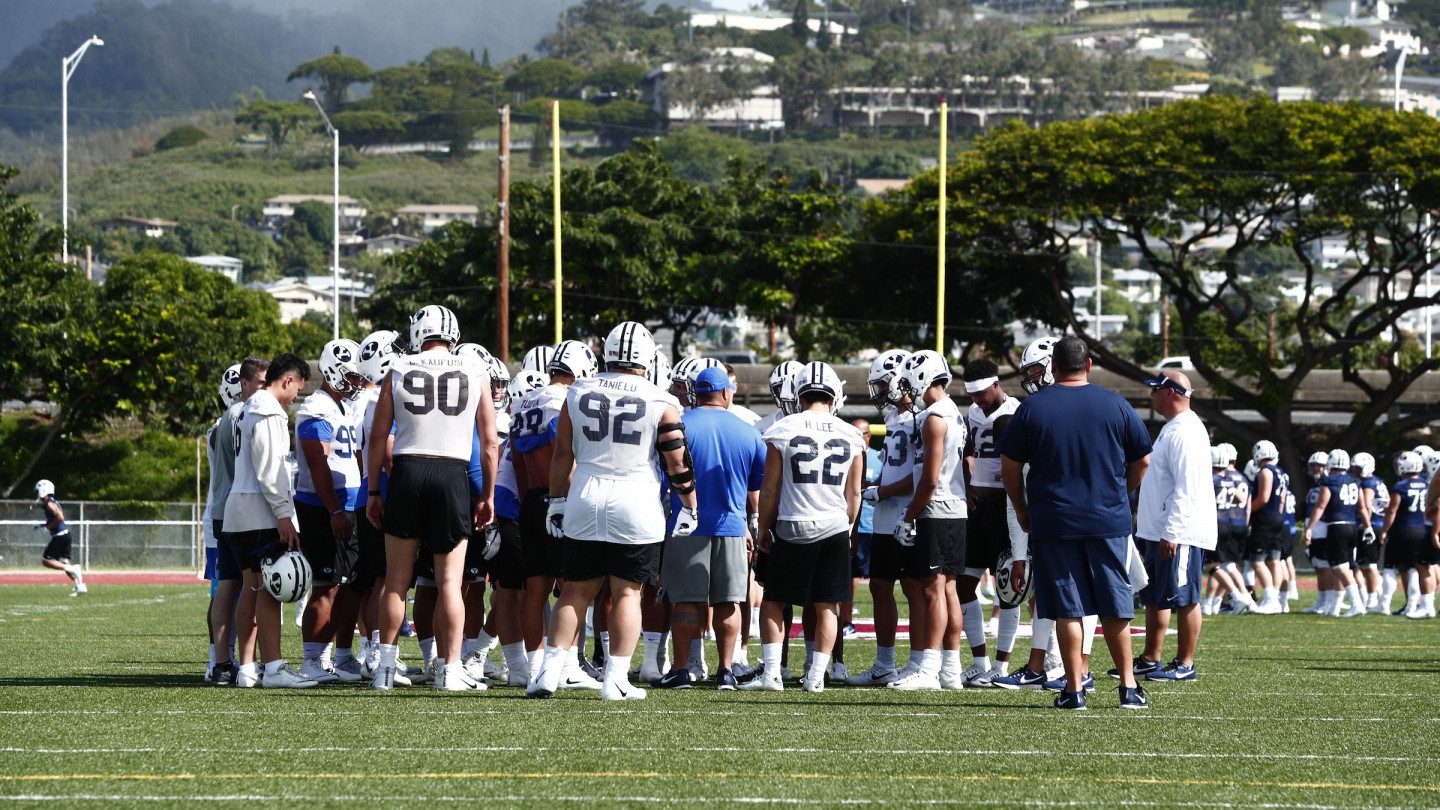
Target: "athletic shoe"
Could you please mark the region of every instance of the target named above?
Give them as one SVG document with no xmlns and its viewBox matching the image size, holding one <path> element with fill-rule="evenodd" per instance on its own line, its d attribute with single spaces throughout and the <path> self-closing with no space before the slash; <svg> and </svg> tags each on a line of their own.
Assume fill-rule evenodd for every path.
<svg viewBox="0 0 1440 810">
<path fill-rule="evenodd" d="M 937 675 L 918 670 L 914 673 L 888 684 L 886 688 L 902 691 L 939 691 L 942 687 L 940 680 Z"/>
<path fill-rule="evenodd" d="M 643 683 L 650 683 L 659 679 L 663 676 L 657 667 L 652 667 L 648 663 L 642 665 L 632 678 Z"/>
<path fill-rule="evenodd" d="M 1160 670 L 1165 667 L 1162 663 L 1155 661 L 1150 661 L 1142 657 L 1133 658 L 1132 667 L 1132 672 L 1137 678 L 1145 676 L 1151 672 Z M 1118 680 L 1120 676 L 1117 668 L 1112 668 L 1107 671 L 1107 675 L 1112 678 Z"/>
<path fill-rule="evenodd" d="M 773 676 L 767 677 L 762 669 L 756 669 L 753 677 L 737 682 L 737 688 L 742 691 L 783 691 L 783 678 Z"/>
<path fill-rule="evenodd" d="M 735 676 L 731 670 L 723 668 L 716 672 L 716 689 L 722 691 L 735 691 L 737 688 L 737 681 Z"/>
<path fill-rule="evenodd" d="M 1044 691 L 1064 692 L 1067 680 L 1064 676 L 1058 678 L 1047 680 L 1043 686 Z M 1095 681 L 1092 673 L 1086 673 L 1082 678 L 1081 684 L 1083 691 L 1090 692 L 1095 691 Z"/>
<path fill-rule="evenodd" d="M 426 668 L 410 666 L 397 658 L 396 671 L 396 683 L 402 685 L 414 685 L 424 683 L 432 680 L 433 676 Z"/>
<path fill-rule="evenodd" d="M 242 668 L 237 668 L 235 686 L 242 688 L 254 688 L 260 686 L 261 682 L 261 677 L 258 673 L 254 675 L 250 675 Z"/>
<path fill-rule="evenodd" d="M 1144 689 L 1138 685 L 1134 688 L 1119 687 L 1119 706 L 1123 709 L 1145 709 L 1149 707 L 1148 696 Z"/>
<path fill-rule="evenodd" d="M 661 678 L 651 682 L 650 686 L 656 689 L 679 690 L 692 688 L 691 674 L 688 670 L 672 669 Z"/>
<path fill-rule="evenodd" d="M 1152 681 L 1193 681 L 1197 679 L 1196 667 L 1192 664 L 1187 666 L 1175 658 L 1164 669 L 1150 672 L 1145 679 Z"/>
<path fill-rule="evenodd" d="M 305 658 L 300 669 L 300 674 L 317 683 L 330 683 L 340 680 L 338 674 L 326 666 L 322 659 L 318 657 Z"/>
<path fill-rule="evenodd" d="M 1291 612 L 1289 601 L 1291 600 L 1283 600 L 1279 603 L 1281 608 L 1280 613 L 1287 614 Z"/>
<path fill-rule="evenodd" d="M 1367 606 L 1366 610 L 1368 614 L 1384 615 L 1389 613 L 1388 607 L 1382 606 L 1377 601 L 1374 605 Z"/>
<path fill-rule="evenodd" d="M 600 693 L 601 700 L 605 701 L 628 700 L 643 700 L 646 696 L 646 690 L 628 683 L 615 680 L 607 680 L 602 686 Z"/>
<path fill-rule="evenodd" d="M 747 676 L 756 669 L 745 663 L 736 662 L 732 664 L 730 669 L 732 674 L 735 678 L 742 678 Z"/>
<path fill-rule="evenodd" d="M 484 677 L 484 664 L 482 659 L 486 654 L 482 651 L 477 649 L 471 652 L 462 662 L 467 674 L 473 679 L 478 681 Z"/>
<path fill-rule="evenodd" d="M 853 638 L 858 632 L 852 623 L 846 622 L 844 626 L 841 630 L 841 638 Z"/>
<path fill-rule="evenodd" d="M 690 676 L 692 683 L 702 681 L 709 677 L 708 664 L 701 656 L 699 659 L 692 658 L 688 663 L 687 670 Z"/>
<path fill-rule="evenodd" d="M 991 685 L 995 687 L 1009 690 L 1028 689 L 1040 690 L 1046 682 L 1045 674 L 1032 672 L 1027 666 L 1013 673 L 996 677 L 991 680 Z"/>
<path fill-rule="evenodd" d="M 481 656 L 483 663 L 482 674 L 486 677 L 490 678 L 496 681 L 502 681 L 507 680 L 508 673 L 508 669 L 504 663 L 496 661 L 488 652 Z"/>
<path fill-rule="evenodd" d="M 825 687 L 823 673 L 821 678 L 812 678 L 808 676 L 802 678 L 800 684 L 802 691 L 813 693 L 819 693 L 823 692 Z"/>
<path fill-rule="evenodd" d="M 547 668 L 542 665 L 541 670 L 535 680 L 526 686 L 526 696 L 532 698 L 550 698 L 559 690 L 564 673 L 553 671 L 566 667 L 563 663 L 556 667 Z"/>
<path fill-rule="evenodd" d="M 376 667 L 370 685 L 371 690 L 386 691 L 392 691 L 396 683 L 397 674 L 395 666 L 381 664 Z"/>
<path fill-rule="evenodd" d="M 1055 709 L 1084 711 L 1087 710 L 1086 701 L 1086 696 L 1084 692 L 1070 692 L 1062 691 L 1056 697 L 1053 705 Z"/>
<path fill-rule="evenodd" d="M 897 671 L 892 667 L 885 667 L 877 663 L 867 671 L 847 677 L 845 681 L 849 686 L 884 686 L 899 679 Z"/>
<path fill-rule="evenodd" d="M 1419 620 L 1433 618 L 1437 617 L 1434 609 L 1428 609 L 1423 606 L 1417 606 L 1416 610 L 1407 610 L 1403 615 L 1405 618 Z"/>
<path fill-rule="evenodd" d="M 991 670 L 972 663 L 972 665 L 963 672 L 961 676 L 963 685 L 967 687 L 973 687 L 987 685 L 980 682 L 987 678 Z"/>
<path fill-rule="evenodd" d="M 1339 615 L 1343 618 L 1352 618 L 1366 615 L 1366 609 L 1363 603 L 1357 602 L 1345 612 Z"/>
<path fill-rule="evenodd" d="M 849 676 L 849 671 L 847 666 L 842 662 L 832 662 L 829 673 L 826 674 L 829 681 L 838 682 L 843 682 L 847 680 Z"/>
<path fill-rule="evenodd" d="M 209 682 L 215 686 L 231 686 L 235 684 L 238 676 L 238 669 L 232 661 L 225 664 L 218 664 L 213 668 Z"/>
<path fill-rule="evenodd" d="M 438 670 L 432 684 L 435 688 L 444 691 L 483 691 L 488 687 L 474 678 L 462 667 L 457 670 L 442 665 Z"/>
<path fill-rule="evenodd" d="M 330 671 L 336 675 L 339 681 L 350 683 L 361 681 L 363 677 L 358 659 L 353 656 L 341 663 L 336 664 Z"/>
<path fill-rule="evenodd" d="M 411 678 L 412 682 L 417 684 L 426 682 L 433 683 L 438 680 L 443 669 L 443 660 L 437 657 L 431 659 L 426 662 L 418 679 L 414 677 Z"/>
<path fill-rule="evenodd" d="M 1303 614 L 1315 614 L 1322 613 L 1323 611 L 1318 602 L 1309 607 L 1305 608 L 1300 611 Z"/>
<path fill-rule="evenodd" d="M 72 591 L 68 594 L 71 598 L 88 592 L 88 588 L 77 576 Z"/>
<path fill-rule="evenodd" d="M 403 617 L 398 634 L 403 637 L 414 637 L 416 633 L 413 622 L 411 620 L 408 615 Z"/>
<path fill-rule="evenodd" d="M 567 666 L 565 673 L 559 684 L 559 688 L 565 690 L 582 690 L 599 691 L 602 685 L 600 680 L 592 677 L 586 673 L 579 666 L 573 667 Z"/>
<path fill-rule="evenodd" d="M 965 686 L 963 674 L 952 669 L 948 669 L 942 666 L 938 676 L 938 680 L 941 688 L 951 690 L 962 690 Z"/>
<path fill-rule="evenodd" d="M 530 681 L 530 673 L 527 665 L 526 667 L 512 669 L 508 670 L 506 677 L 506 685 L 513 687 L 527 687 Z"/>
<path fill-rule="evenodd" d="M 1252 601 L 1242 601 L 1232 600 L 1230 611 L 1230 615 L 1235 616 L 1242 615 L 1256 610 L 1259 606 Z"/>
<path fill-rule="evenodd" d="M 603 674 L 584 654 L 578 656 L 577 663 L 580 670 L 586 675 L 598 682 L 603 679 Z"/>
<path fill-rule="evenodd" d="M 310 688 L 318 685 L 317 681 L 295 670 L 286 663 L 279 670 L 272 674 L 267 674 L 262 677 L 262 688 Z"/>
<path fill-rule="evenodd" d="M 897 670 L 897 679 L 902 679 L 917 672 L 919 668 L 918 664 L 913 659 Z"/>
<path fill-rule="evenodd" d="M 791 672 L 787 666 L 781 666 L 781 674 L 780 676 L 782 680 L 792 680 Z"/>
<path fill-rule="evenodd" d="M 1268 598 L 1261 602 L 1250 606 L 1250 612 L 1260 615 L 1276 615 L 1281 613 L 1282 609 L 1278 599 L 1274 600 Z"/>
</svg>

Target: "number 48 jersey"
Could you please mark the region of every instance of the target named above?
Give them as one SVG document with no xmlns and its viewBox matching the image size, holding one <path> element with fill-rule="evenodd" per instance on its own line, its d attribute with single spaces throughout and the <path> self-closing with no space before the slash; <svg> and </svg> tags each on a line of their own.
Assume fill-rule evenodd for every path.
<svg viewBox="0 0 1440 810">
<path fill-rule="evenodd" d="M 590 378 L 577 379 L 566 392 L 565 405 L 570 418 L 575 468 L 566 502 L 564 526 L 566 536 L 574 539 L 636 545 L 664 541 L 665 515 L 660 496 L 660 474 L 656 444 L 659 424 L 668 405 L 680 411 L 679 401 L 641 376 L 609 372 Z"/>
<path fill-rule="evenodd" d="M 853 459 L 864 452 L 865 446 L 854 427 L 827 412 L 808 411 L 784 417 L 763 434 L 763 440 L 781 454 L 783 475 L 778 507 L 778 521 L 828 522 L 838 517 L 847 522 L 846 486 Z"/>
<path fill-rule="evenodd" d="M 490 407 L 490 387 L 489 374 L 484 362 L 474 355 L 453 355 L 441 349 L 394 358 L 390 377 L 395 423 L 394 456 L 416 455 L 467 460 L 471 457 L 477 405 L 482 402 Z"/>
</svg>

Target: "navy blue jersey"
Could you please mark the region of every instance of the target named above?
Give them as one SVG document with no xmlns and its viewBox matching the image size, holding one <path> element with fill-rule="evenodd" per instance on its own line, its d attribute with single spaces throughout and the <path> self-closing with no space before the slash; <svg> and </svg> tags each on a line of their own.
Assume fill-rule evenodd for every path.
<svg viewBox="0 0 1440 810">
<path fill-rule="evenodd" d="M 1290 484 L 1290 480 L 1288 476 L 1278 464 L 1269 464 L 1262 467 L 1258 473 L 1255 483 L 1255 489 L 1259 489 L 1261 480 L 1268 472 L 1272 477 L 1272 485 L 1269 499 L 1258 511 L 1273 514 L 1284 515 Z"/>
<path fill-rule="evenodd" d="M 1246 506 L 1250 499 L 1250 484 L 1243 474 L 1233 469 L 1228 469 L 1213 474 L 1212 479 L 1216 494 L 1217 518 L 1219 523 L 1242 526 L 1247 522 Z"/>
<path fill-rule="evenodd" d="M 1390 490 L 1390 495 L 1398 501 L 1399 505 L 1391 529 L 1423 528 L 1426 524 L 1424 516 L 1426 493 L 1429 485 L 1419 476 L 1406 476 L 1397 481 Z"/>
<path fill-rule="evenodd" d="M 1358 522 L 1358 506 L 1360 502 L 1360 483 L 1357 478 L 1345 472 L 1337 472 L 1326 476 L 1319 482 L 1322 487 L 1329 490 L 1329 499 L 1321 518 L 1325 523 L 1349 523 L 1353 524 Z"/>
<path fill-rule="evenodd" d="M 1376 476 L 1372 475 L 1361 479 L 1360 483 L 1362 490 L 1370 490 L 1372 494 L 1371 511 L 1371 525 L 1378 530 L 1383 526 L 1385 513 L 1389 503 L 1390 496 L 1387 488 L 1383 481 Z"/>
</svg>

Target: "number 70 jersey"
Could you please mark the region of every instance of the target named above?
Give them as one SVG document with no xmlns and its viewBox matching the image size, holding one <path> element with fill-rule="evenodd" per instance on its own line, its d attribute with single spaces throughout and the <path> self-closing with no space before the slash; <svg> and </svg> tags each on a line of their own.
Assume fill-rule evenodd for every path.
<svg viewBox="0 0 1440 810">
<path fill-rule="evenodd" d="M 865 445 L 853 426 L 826 412 L 809 411 L 787 416 L 776 423 L 763 434 L 764 441 L 779 452 L 782 458 L 783 483 L 780 489 L 778 519 L 786 521 L 826 521 L 847 513 L 846 488 L 854 457 L 865 452 Z"/>
<path fill-rule="evenodd" d="M 448 352 L 433 350 L 394 358 L 390 379 L 395 425 L 394 456 L 416 455 L 467 460 L 471 457 L 477 404 L 483 401 L 489 406 L 489 373 L 483 362 L 473 355 L 452 355 Z"/>
</svg>

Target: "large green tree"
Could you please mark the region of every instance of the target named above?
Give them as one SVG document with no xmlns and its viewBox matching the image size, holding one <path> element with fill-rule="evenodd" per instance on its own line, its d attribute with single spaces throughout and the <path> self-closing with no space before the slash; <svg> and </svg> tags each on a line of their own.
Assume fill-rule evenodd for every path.
<svg viewBox="0 0 1440 810">
<path fill-rule="evenodd" d="M 242 98 L 235 114 L 235 123 L 249 127 L 266 135 L 269 148 L 274 149 L 281 147 L 297 127 L 318 117 L 314 109 L 308 105 L 297 102 L 269 101 L 260 92 L 253 98 Z"/>
<path fill-rule="evenodd" d="M 319 82 L 322 90 L 322 100 L 326 109 L 333 113 L 338 111 L 346 101 L 348 88 L 354 84 L 371 82 L 375 73 L 364 61 L 341 53 L 337 45 L 333 53 L 301 63 L 287 76 L 287 81 L 303 78 L 311 78 Z"/>
</svg>

